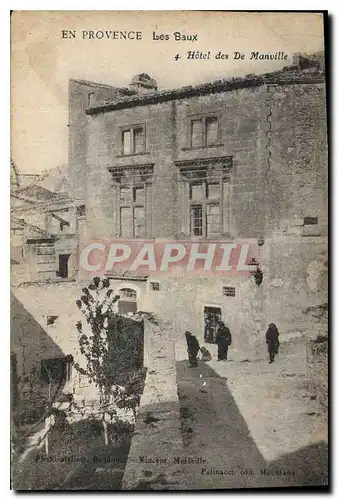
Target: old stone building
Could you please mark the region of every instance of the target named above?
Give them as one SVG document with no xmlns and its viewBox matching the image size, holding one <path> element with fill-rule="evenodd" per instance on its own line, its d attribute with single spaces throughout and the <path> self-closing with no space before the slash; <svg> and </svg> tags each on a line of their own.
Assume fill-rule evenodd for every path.
<svg viewBox="0 0 338 500">
<path fill-rule="evenodd" d="M 87 141 L 81 181 L 85 186 L 86 226 L 86 243 L 106 238 L 119 239 L 218 241 L 235 242 L 246 240 L 255 246 L 255 257 L 263 274 L 263 282 L 258 286 L 248 272 L 236 277 L 228 273 L 215 276 L 190 276 L 185 273 L 153 276 L 111 275 L 119 289 L 138 304 L 133 308 L 155 312 L 172 323 L 179 339 L 186 329 L 193 331 L 202 342 L 205 337 L 205 319 L 210 318 L 213 324 L 221 317 L 234 333 L 234 347 L 243 348 L 259 339 L 267 324 L 272 321 L 278 324 L 282 333 L 313 330 L 313 324 L 303 315 L 303 308 L 326 301 L 325 279 L 327 263 L 327 156 L 324 73 L 318 61 L 296 55 L 295 65 L 273 73 L 218 81 L 207 84 L 162 91 L 157 90 L 157 83 L 146 74 L 138 75 L 136 93 L 129 95 L 118 92 L 106 101 L 94 103 L 86 109 L 88 119 L 86 127 Z M 135 92 L 135 82 L 130 87 Z"/>
<path fill-rule="evenodd" d="M 247 255 L 242 272 L 188 273 L 177 267 L 174 272 L 108 272 L 114 290 L 121 296 L 116 308 L 120 313 L 151 312 L 169 325 L 176 344 L 176 356 L 186 356 L 183 333 L 188 329 L 214 353 L 213 337 L 217 321 L 221 319 L 228 324 L 233 335 L 233 351 L 251 357 L 266 349 L 262 340 L 268 322 L 276 322 L 282 337 L 299 334 L 316 335 L 326 328 L 326 323 L 316 323 L 307 311 L 327 303 L 327 137 L 325 107 L 325 76 L 321 59 L 296 56 L 294 65 L 273 73 L 222 80 L 206 84 L 169 90 L 158 90 L 159 83 L 144 73 L 133 77 L 130 88 L 120 88 L 78 80 L 69 81 L 69 129 L 68 190 L 48 184 L 15 189 L 12 216 L 13 291 L 15 298 L 12 313 L 19 336 L 12 346 L 19 375 L 29 373 L 23 358 L 33 336 L 24 334 L 28 318 L 32 319 L 40 332 L 55 348 L 55 353 L 44 353 L 41 348 L 33 364 L 39 365 L 42 358 L 79 357 L 75 323 L 80 319 L 75 303 L 89 275 L 79 265 L 82 249 L 94 241 L 146 242 L 178 242 L 246 244 L 253 250 Z M 245 266 L 253 255 L 263 278 L 256 281 Z M 15 280 L 15 269 L 24 269 Z"/>
<path fill-rule="evenodd" d="M 68 181 L 68 167 L 58 167 L 40 175 L 26 176 L 33 178 L 29 184 L 22 186 L 15 186 L 11 193 L 11 249 L 12 271 L 12 283 L 33 282 L 39 282 L 56 279 L 74 278 L 77 268 L 76 264 L 77 248 L 77 225 L 81 215 L 74 205 L 71 191 Z"/>
</svg>

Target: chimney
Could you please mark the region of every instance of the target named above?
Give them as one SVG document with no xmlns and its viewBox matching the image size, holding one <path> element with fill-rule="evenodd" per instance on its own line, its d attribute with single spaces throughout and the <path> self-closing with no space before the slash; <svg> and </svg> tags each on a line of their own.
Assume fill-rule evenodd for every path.
<svg viewBox="0 0 338 500">
<path fill-rule="evenodd" d="M 299 70 L 303 70 L 311 68 L 316 68 L 323 71 L 325 70 L 325 65 L 324 52 L 317 52 L 319 53 L 311 54 L 297 53 L 293 55 L 293 65 L 298 67 Z"/>
<path fill-rule="evenodd" d="M 135 91 L 139 93 L 149 93 L 157 91 L 157 82 L 156 80 L 151 78 L 148 74 L 144 73 L 140 73 L 142 74 L 135 75 L 132 79 L 132 81 L 130 85 L 130 89 Z"/>
</svg>

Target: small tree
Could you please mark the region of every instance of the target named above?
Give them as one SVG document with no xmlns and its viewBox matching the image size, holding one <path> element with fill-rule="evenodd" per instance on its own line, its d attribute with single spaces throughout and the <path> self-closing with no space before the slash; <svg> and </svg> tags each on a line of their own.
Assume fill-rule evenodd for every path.
<svg viewBox="0 0 338 500">
<path fill-rule="evenodd" d="M 109 279 L 94 277 L 89 286 L 82 289 L 83 295 L 75 302 L 85 317 L 89 327 L 86 332 L 81 321 L 77 322 L 78 339 L 81 353 L 86 359 L 86 368 L 80 367 L 78 363 L 74 364 L 75 368 L 82 374 L 88 377 L 90 383 L 94 383 L 99 390 L 100 396 L 100 411 L 102 415 L 102 421 L 104 432 L 105 444 L 108 444 L 108 430 L 105 418 L 107 414 L 114 415 L 116 411 L 110 402 L 113 398 L 115 407 L 132 409 L 135 414 L 138 398 L 138 385 L 134 375 L 121 376 L 121 374 L 126 373 L 130 370 L 132 361 L 134 356 L 132 351 L 135 346 L 135 342 L 121 331 L 123 325 L 113 310 L 113 306 L 119 298 L 118 294 L 113 296 L 113 291 L 110 287 Z"/>
</svg>

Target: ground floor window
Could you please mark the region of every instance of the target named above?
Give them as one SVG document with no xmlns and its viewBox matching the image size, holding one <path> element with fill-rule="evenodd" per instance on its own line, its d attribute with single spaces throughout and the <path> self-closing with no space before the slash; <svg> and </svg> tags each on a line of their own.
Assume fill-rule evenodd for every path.
<svg viewBox="0 0 338 500">
<path fill-rule="evenodd" d="M 135 313 L 137 312 L 137 293 L 133 289 L 127 288 L 123 288 L 118 291 L 118 295 L 120 296 L 120 299 L 118 303 L 118 311 L 120 314 Z"/>
<path fill-rule="evenodd" d="M 70 380 L 72 371 L 73 357 L 70 355 L 60 358 L 55 358 L 43 359 L 41 362 L 41 380 L 46 383 L 65 382 Z"/>
<path fill-rule="evenodd" d="M 221 308 L 209 306 L 204 306 L 204 341 L 207 343 L 216 343 L 216 337 L 218 325 L 222 319 L 222 315 Z"/>
</svg>

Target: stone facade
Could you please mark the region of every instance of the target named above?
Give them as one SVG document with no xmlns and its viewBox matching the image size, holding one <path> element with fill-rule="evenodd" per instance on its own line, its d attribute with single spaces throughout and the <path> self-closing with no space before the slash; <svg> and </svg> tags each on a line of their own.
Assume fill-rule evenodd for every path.
<svg viewBox="0 0 338 500">
<path fill-rule="evenodd" d="M 276 73 L 201 86 L 115 98 L 88 108 L 88 137 L 86 182 L 87 240 L 126 237 L 123 222 L 131 220 L 122 216 L 123 205 L 120 176 L 134 172 L 139 182 L 142 168 L 148 170 L 141 203 L 144 221 L 134 221 L 134 238 L 140 230 L 145 239 L 155 241 L 162 238 L 178 241 L 191 237 L 189 215 L 189 183 L 184 174 L 197 168 L 214 169 L 221 194 L 219 198 L 221 227 L 211 238 L 203 231 L 204 239 L 235 242 L 242 238 L 263 242 L 256 253 L 263 272 L 263 284 L 257 287 L 249 275 L 238 277 L 221 276 L 208 278 L 180 276 L 158 277 L 160 291 L 151 291 L 149 282 L 156 278 L 150 276 L 147 283 L 134 281 L 140 308 L 160 315 L 164 320 L 173 322 L 178 340 L 188 328 L 202 341 L 204 336 L 204 307 L 219 308 L 234 334 L 234 346 L 240 349 L 260 338 L 271 320 L 277 323 L 282 333 L 310 328 L 301 311 L 307 305 L 320 303 L 326 294 L 327 282 L 325 266 L 321 270 L 322 285 L 318 291 L 310 288 L 308 275 L 314 265 L 323 266 L 326 260 L 327 230 L 327 156 L 324 73 L 316 67 L 304 70 L 295 66 Z M 144 135 L 139 150 L 124 150 L 124 133 L 133 134 L 138 126 Z M 193 121 L 199 121 L 204 128 L 200 145 L 194 146 L 192 128 Z M 235 287 L 235 297 L 224 297 L 223 287 Z M 214 136 L 209 145 L 207 134 L 214 131 Z M 221 179 L 217 173 L 221 167 L 225 173 Z M 206 126 L 210 117 L 210 131 Z M 217 124 L 213 131 L 212 121 Z"/>
<path fill-rule="evenodd" d="M 212 311 L 228 324 L 233 335 L 233 348 L 248 356 L 257 351 L 269 322 L 276 322 L 282 336 L 293 334 L 317 335 L 317 328 L 304 312 L 309 307 L 315 307 L 327 301 L 327 151 L 325 103 L 325 77 L 321 65 L 304 69 L 296 60 L 296 65 L 274 73 L 220 81 L 193 87 L 161 91 L 157 90 L 157 83 L 142 73 L 128 89 L 77 80 L 69 81 L 69 167 L 71 187 L 67 196 L 31 206 L 16 205 L 16 224 L 13 235 L 16 249 L 14 259 L 20 258 L 21 272 L 13 283 L 31 282 L 14 288 L 16 297 L 43 328 L 49 316 L 58 316 L 46 332 L 66 356 L 76 350 L 75 303 L 87 278 L 79 267 L 80 252 L 87 243 L 104 238 L 119 240 L 130 238 L 155 242 L 161 240 L 180 241 L 253 242 L 263 278 L 259 287 L 249 273 L 197 276 L 178 272 L 157 276 L 110 275 L 112 288 L 121 295 L 120 303 L 131 302 L 133 310 L 154 313 L 163 322 L 170 323 L 177 350 L 185 351 L 183 331 L 191 330 L 203 345 L 205 338 L 205 314 Z M 70 254 L 67 283 L 56 275 L 58 254 Z M 37 262 L 37 247 L 49 242 L 53 250 L 52 264 Z M 70 219 L 65 231 L 59 231 L 64 216 L 56 210 L 69 210 Z M 201 226 L 196 226 L 196 204 L 201 212 Z M 36 231 L 30 244 L 26 227 Z M 36 286 L 47 279 L 54 282 Z M 48 251 L 40 260 L 49 259 Z M 133 199 L 126 200 L 132 189 Z M 24 242 L 24 255 L 19 256 Z M 25 229 L 17 232 L 24 223 Z"/>
</svg>

